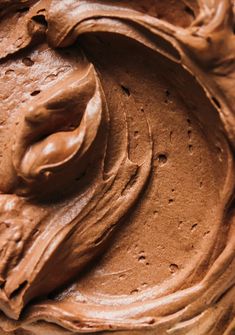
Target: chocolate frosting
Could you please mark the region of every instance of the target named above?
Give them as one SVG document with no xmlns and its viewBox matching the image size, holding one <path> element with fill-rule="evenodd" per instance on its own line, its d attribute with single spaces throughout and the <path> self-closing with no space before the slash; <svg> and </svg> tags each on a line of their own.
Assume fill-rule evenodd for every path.
<svg viewBox="0 0 235 335">
<path fill-rule="evenodd" d="M 235 36 L 234 2 L 230 0 L 150 0 L 146 1 L 82 0 L 0 0 L 0 80 L 1 84 L 0 135 L 0 334 L 46 335 L 97 333 L 180 335 L 231 335 L 235 330 L 235 266 L 234 187 L 235 179 L 234 158 L 235 136 Z"/>
</svg>

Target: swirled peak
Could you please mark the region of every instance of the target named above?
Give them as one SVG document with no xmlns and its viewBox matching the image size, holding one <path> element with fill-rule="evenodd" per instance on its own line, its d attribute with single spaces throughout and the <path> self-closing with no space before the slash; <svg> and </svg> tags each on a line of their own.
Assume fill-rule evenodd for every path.
<svg viewBox="0 0 235 335">
<path fill-rule="evenodd" d="M 235 138 L 235 97 L 234 90 L 235 68 L 234 5 L 233 0 L 152 0 L 144 1 L 122 0 L 0 0 L 0 289 L 0 333 L 4 335 L 63 335 L 100 333 L 105 334 L 142 335 L 232 335 L 235 330 L 235 263 L 234 198 L 235 174 L 234 156 Z"/>
<path fill-rule="evenodd" d="M 23 111 L 20 114 L 20 119 L 14 142 L 12 154 L 13 160 L 13 164 L 17 174 L 30 189 L 36 187 L 38 192 L 43 191 L 42 184 L 45 184 L 46 192 L 50 192 L 50 189 L 56 190 L 56 188 L 61 187 L 59 180 L 64 178 L 63 182 L 69 183 L 67 179 L 74 175 L 77 176 L 86 168 L 85 160 L 87 160 L 86 155 L 96 138 L 102 119 L 102 110 L 106 108 L 102 90 L 97 76 L 93 67 L 85 67 L 84 72 L 75 71 L 71 73 L 64 79 L 63 84 L 59 83 L 42 93 L 38 95 L 35 101 L 25 106 Z"/>
</svg>

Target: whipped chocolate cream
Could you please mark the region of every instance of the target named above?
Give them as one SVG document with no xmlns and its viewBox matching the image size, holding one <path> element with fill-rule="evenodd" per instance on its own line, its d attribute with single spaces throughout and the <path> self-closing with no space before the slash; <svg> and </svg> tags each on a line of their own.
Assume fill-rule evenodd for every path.
<svg viewBox="0 0 235 335">
<path fill-rule="evenodd" d="M 234 4 L 231 0 L 123 1 L 105 0 L 62 0 L 16 1 L 0 0 L 0 240 L 0 334 L 43 335 L 109 333 L 128 335 L 141 334 L 163 334 L 231 335 L 235 330 L 235 251 L 234 200 L 235 95 L 234 91 L 235 69 Z"/>
</svg>

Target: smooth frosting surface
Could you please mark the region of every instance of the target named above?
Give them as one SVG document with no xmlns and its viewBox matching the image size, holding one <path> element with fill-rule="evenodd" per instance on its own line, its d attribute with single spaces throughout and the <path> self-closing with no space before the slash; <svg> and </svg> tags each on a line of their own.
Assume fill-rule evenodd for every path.
<svg viewBox="0 0 235 335">
<path fill-rule="evenodd" d="M 235 71 L 234 2 L 229 0 L 169 0 L 165 1 L 63 0 L 16 1 L 0 0 L 0 292 L 0 332 L 11 335 L 60 335 L 93 333 L 133 335 L 137 334 L 206 335 L 231 335 L 235 330 L 235 252 L 234 199 L 235 95 L 234 91 Z"/>
</svg>

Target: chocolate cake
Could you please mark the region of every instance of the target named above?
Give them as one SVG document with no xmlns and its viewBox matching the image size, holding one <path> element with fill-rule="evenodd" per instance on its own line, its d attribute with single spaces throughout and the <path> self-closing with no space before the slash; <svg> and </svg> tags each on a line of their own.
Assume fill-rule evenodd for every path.
<svg viewBox="0 0 235 335">
<path fill-rule="evenodd" d="M 234 200 L 235 172 L 234 159 L 235 137 L 235 2 L 230 0 L 33 0 L 0 0 L 0 269 L 0 335 L 70 335 L 74 334 L 161 335 L 235 335 L 235 223 Z"/>
</svg>

